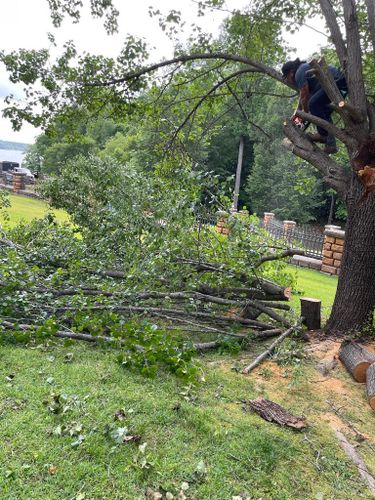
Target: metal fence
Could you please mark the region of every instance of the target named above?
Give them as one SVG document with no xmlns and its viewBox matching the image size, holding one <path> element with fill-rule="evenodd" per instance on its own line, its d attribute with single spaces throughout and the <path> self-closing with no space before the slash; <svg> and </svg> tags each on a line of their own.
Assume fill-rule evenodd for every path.
<svg viewBox="0 0 375 500">
<path fill-rule="evenodd" d="M 321 259 L 322 257 L 324 238 L 323 230 L 307 225 L 296 226 L 291 229 L 287 230 L 282 222 L 274 219 L 267 224 L 266 228 L 272 238 L 272 239 L 286 242 L 290 246 L 301 248 L 306 251 L 306 256 Z"/>
</svg>

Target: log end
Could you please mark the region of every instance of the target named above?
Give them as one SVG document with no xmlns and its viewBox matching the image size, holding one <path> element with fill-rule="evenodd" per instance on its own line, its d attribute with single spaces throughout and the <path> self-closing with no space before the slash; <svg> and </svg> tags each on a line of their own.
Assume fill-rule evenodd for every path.
<svg viewBox="0 0 375 500">
<path fill-rule="evenodd" d="M 357 382 L 364 383 L 366 382 L 366 378 L 367 370 L 371 364 L 371 363 L 367 361 L 364 361 L 360 363 L 353 369 L 353 371 L 352 375 Z"/>
<path fill-rule="evenodd" d="M 368 398 L 368 401 L 371 408 L 375 411 L 375 396 L 371 396 L 373 397 Z"/>
</svg>

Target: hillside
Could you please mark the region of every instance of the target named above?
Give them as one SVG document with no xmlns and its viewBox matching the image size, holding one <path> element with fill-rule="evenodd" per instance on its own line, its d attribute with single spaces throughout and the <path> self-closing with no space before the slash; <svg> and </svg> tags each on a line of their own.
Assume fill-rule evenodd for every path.
<svg viewBox="0 0 375 500">
<path fill-rule="evenodd" d="M 0 140 L 0 149 L 8 150 L 25 151 L 26 151 L 30 144 L 23 143 L 17 142 Z"/>
</svg>

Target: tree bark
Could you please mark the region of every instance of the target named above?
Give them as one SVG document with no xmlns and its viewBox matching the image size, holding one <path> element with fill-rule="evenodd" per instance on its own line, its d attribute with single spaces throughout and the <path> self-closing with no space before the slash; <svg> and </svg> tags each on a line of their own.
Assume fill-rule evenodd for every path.
<svg viewBox="0 0 375 500">
<path fill-rule="evenodd" d="M 367 373 L 367 381 L 366 385 L 367 391 L 367 395 L 368 401 L 372 409 L 375 410 L 375 363 L 374 363 L 368 368 Z"/>
<path fill-rule="evenodd" d="M 364 348 L 358 344 L 351 342 L 342 345 L 339 354 L 339 358 L 347 369 L 352 375 L 356 381 L 361 383 L 366 382 L 366 373 L 371 364 L 375 362 L 375 355 Z"/>
<path fill-rule="evenodd" d="M 301 316 L 303 319 L 303 324 L 306 325 L 309 330 L 317 330 L 321 328 L 321 300 L 310 298 L 305 297 L 300 299 L 301 307 Z"/>
<path fill-rule="evenodd" d="M 282 426 L 287 426 L 299 430 L 303 429 L 307 426 L 305 417 L 301 416 L 296 416 L 292 414 L 284 408 L 278 404 L 266 399 L 260 397 L 256 399 L 248 401 L 244 401 L 244 403 L 249 405 L 252 410 L 261 416 L 265 420 L 270 422 L 274 422 Z"/>
<path fill-rule="evenodd" d="M 330 332 L 345 332 L 358 330 L 367 323 L 371 322 L 375 303 L 375 193 L 368 194 L 367 198 L 361 200 L 363 193 L 363 189 L 357 175 L 352 173 L 351 187 L 348 196 L 348 218 L 346 230 L 344 250 L 336 294 L 331 315 L 325 329 Z"/>
</svg>

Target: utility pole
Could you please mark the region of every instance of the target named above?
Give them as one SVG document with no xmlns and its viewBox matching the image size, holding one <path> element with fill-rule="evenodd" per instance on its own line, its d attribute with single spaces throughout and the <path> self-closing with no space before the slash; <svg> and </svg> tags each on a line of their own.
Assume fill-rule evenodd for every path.
<svg viewBox="0 0 375 500">
<path fill-rule="evenodd" d="M 242 166 L 243 164 L 244 142 L 244 136 L 241 136 L 240 139 L 238 155 L 237 170 L 236 169 L 235 186 L 234 193 L 233 202 L 231 210 L 233 212 L 237 212 L 238 208 L 238 202 L 240 186 Z"/>
</svg>

